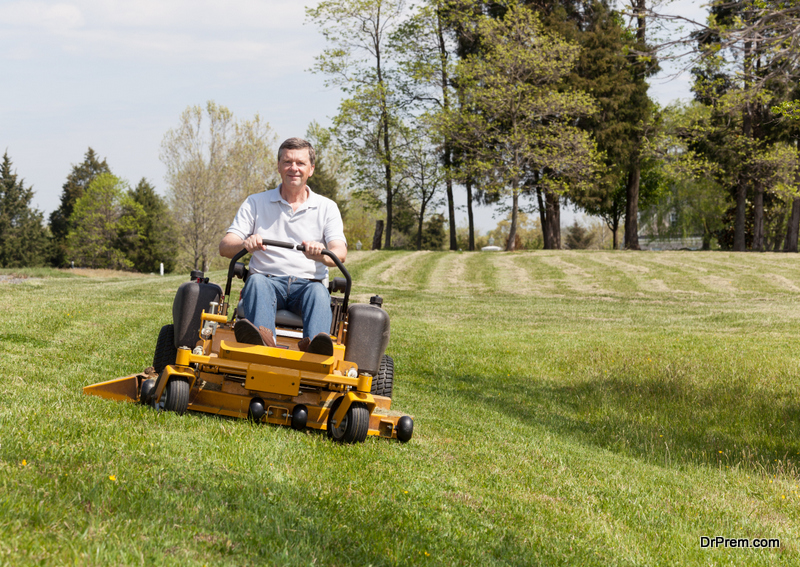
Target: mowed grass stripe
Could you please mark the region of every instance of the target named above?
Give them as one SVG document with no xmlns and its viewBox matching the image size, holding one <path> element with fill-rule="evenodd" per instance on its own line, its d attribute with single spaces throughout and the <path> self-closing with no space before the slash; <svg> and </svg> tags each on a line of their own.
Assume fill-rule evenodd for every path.
<svg viewBox="0 0 800 567">
<path fill-rule="evenodd" d="M 618 293 L 632 294 L 642 291 L 641 283 L 648 272 L 647 268 L 631 264 L 613 257 L 614 253 L 599 252 L 595 254 L 574 254 L 571 258 L 572 262 L 592 274 L 595 278 L 608 282 L 608 287 L 612 288 Z"/>
<path fill-rule="evenodd" d="M 595 274 L 597 267 L 596 263 L 584 261 L 580 254 L 576 252 L 568 253 L 545 253 L 541 261 L 560 271 L 564 274 L 564 289 L 573 295 L 583 296 L 588 294 L 606 296 L 615 295 L 615 291 L 603 287 L 599 282 L 604 281 Z"/>
<path fill-rule="evenodd" d="M 346 268 L 355 282 L 361 283 L 364 279 L 365 272 L 380 263 L 386 261 L 386 255 L 380 251 L 360 251 L 349 248 L 345 264 Z M 341 273 L 335 268 L 331 268 L 330 273 L 331 277 L 341 276 Z"/>
</svg>

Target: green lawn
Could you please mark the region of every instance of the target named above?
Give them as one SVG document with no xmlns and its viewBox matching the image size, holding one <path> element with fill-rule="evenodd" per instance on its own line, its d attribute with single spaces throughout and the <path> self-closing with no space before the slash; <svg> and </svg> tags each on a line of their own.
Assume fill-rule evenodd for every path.
<svg viewBox="0 0 800 567">
<path fill-rule="evenodd" d="M 323 435 L 195 414 L 158 414 L 149 408 L 84 396 L 82 386 L 139 371 L 150 364 L 159 328 L 170 320 L 173 292 L 188 276 L 55 277 L 46 270 L 19 284 L 0 283 L 0 559 L 2 565 L 786 565 L 800 564 L 800 255 L 681 252 L 538 252 L 528 253 L 351 252 L 348 261 L 359 302 L 379 292 L 392 321 L 391 353 L 397 368 L 394 407 L 415 416 L 414 438 L 407 444 L 372 438 L 357 446 L 337 446 Z M 701 537 L 779 538 L 780 549 L 700 548 Z M 211 279 L 222 284 L 223 272 L 214 272 Z"/>
</svg>

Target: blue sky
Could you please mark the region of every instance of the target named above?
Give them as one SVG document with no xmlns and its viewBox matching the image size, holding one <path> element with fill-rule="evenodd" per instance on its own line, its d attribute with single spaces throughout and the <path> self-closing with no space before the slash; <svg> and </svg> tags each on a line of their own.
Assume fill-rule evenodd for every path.
<svg viewBox="0 0 800 567">
<path fill-rule="evenodd" d="M 73 165 L 81 162 L 89 145 L 105 158 L 114 173 L 134 184 L 144 176 L 163 194 L 165 169 L 159 158 L 160 143 L 167 130 L 176 126 L 184 108 L 213 100 L 231 109 L 238 118 L 249 118 L 257 113 L 267 120 L 281 139 L 302 134 L 313 119 L 327 126 L 338 109 L 339 92 L 324 88 L 322 76 L 308 72 L 315 57 L 326 45 L 314 24 L 306 24 L 304 2 L 281 0 L 0 0 L 0 54 L 4 87 L 0 88 L 0 151 L 7 150 L 17 172 L 35 192 L 34 205 L 47 215 L 58 206 L 61 188 Z M 656 78 L 650 93 L 661 103 L 689 96 L 686 76 L 666 83 Z M 478 214 L 478 227 L 485 231 L 497 224 L 488 210 Z M 697 12 L 700 2 L 678 2 Z"/>
</svg>

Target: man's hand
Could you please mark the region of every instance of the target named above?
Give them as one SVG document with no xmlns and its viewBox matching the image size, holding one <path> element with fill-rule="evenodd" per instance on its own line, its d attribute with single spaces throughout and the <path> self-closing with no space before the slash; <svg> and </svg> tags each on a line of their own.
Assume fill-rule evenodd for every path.
<svg viewBox="0 0 800 567">
<path fill-rule="evenodd" d="M 267 246 L 263 244 L 262 236 L 258 234 L 253 234 L 243 241 L 243 247 L 250 253 L 259 250 L 266 250 Z"/>
<path fill-rule="evenodd" d="M 261 236 L 254 234 L 243 240 L 235 234 L 231 233 L 227 233 L 220 243 L 219 248 L 220 255 L 228 258 L 232 258 L 244 248 L 251 253 L 256 250 L 265 250 Z"/>
<path fill-rule="evenodd" d="M 314 241 L 303 241 L 304 253 L 306 257 L 315 261 L 323 263 L 330 268 L 336 265 L 330 257 L 322 255 L 322 251 L 326 249 L 322 243 Z M 344 263 L 347 251 L 346 245 L 341 241 L 332 241 L 329 245 L 328 250 L 333 253 Z"/>
<path fill-rule="evenodd" d="M 305 256 L 310 259 L 317 261 L 322 261 L 322 252 L 325 248 L 324 244 L 314 241 L 303 241 L 304 251 Z"/>
</svg>

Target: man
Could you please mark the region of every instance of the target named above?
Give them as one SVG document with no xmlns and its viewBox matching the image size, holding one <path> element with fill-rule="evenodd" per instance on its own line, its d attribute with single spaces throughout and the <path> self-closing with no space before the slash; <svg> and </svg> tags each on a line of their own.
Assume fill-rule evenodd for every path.
<svg viewBox="0 0 800 567">
<path fill-rule="evenodd" d="M 315 168 L 315 152 L 310 143 L 299 138 L 291 138 L 282 143 L 278 151 L 278 169 L 282 182 L 277 188 L 249 196 L 241 207 L 218 248 L 222 256 L 231 258 L 243 248 L 252 253 L 249 276 L 242 294 L 242 319 L 235 323 L 234 331 L 238 342 L 275 346 L 275 317 L 278 309 L 287 309 L 302 316 L 304 338 L 297 344 L 303 351 L 333 355 L 333 344 L 329 334 L 332 321 L 329 293 L 322 282 L 327 279 L 328 269 L 336 264 L 321 253 L 326 247 L 344 263 L 347 251 L 341 215 L 335 202 L 312 192 L 306 183 Z M 303 253 L 293 250 L 264 246 L 263 240 L 302 242 L 305 248 Z"/>
</svg>

